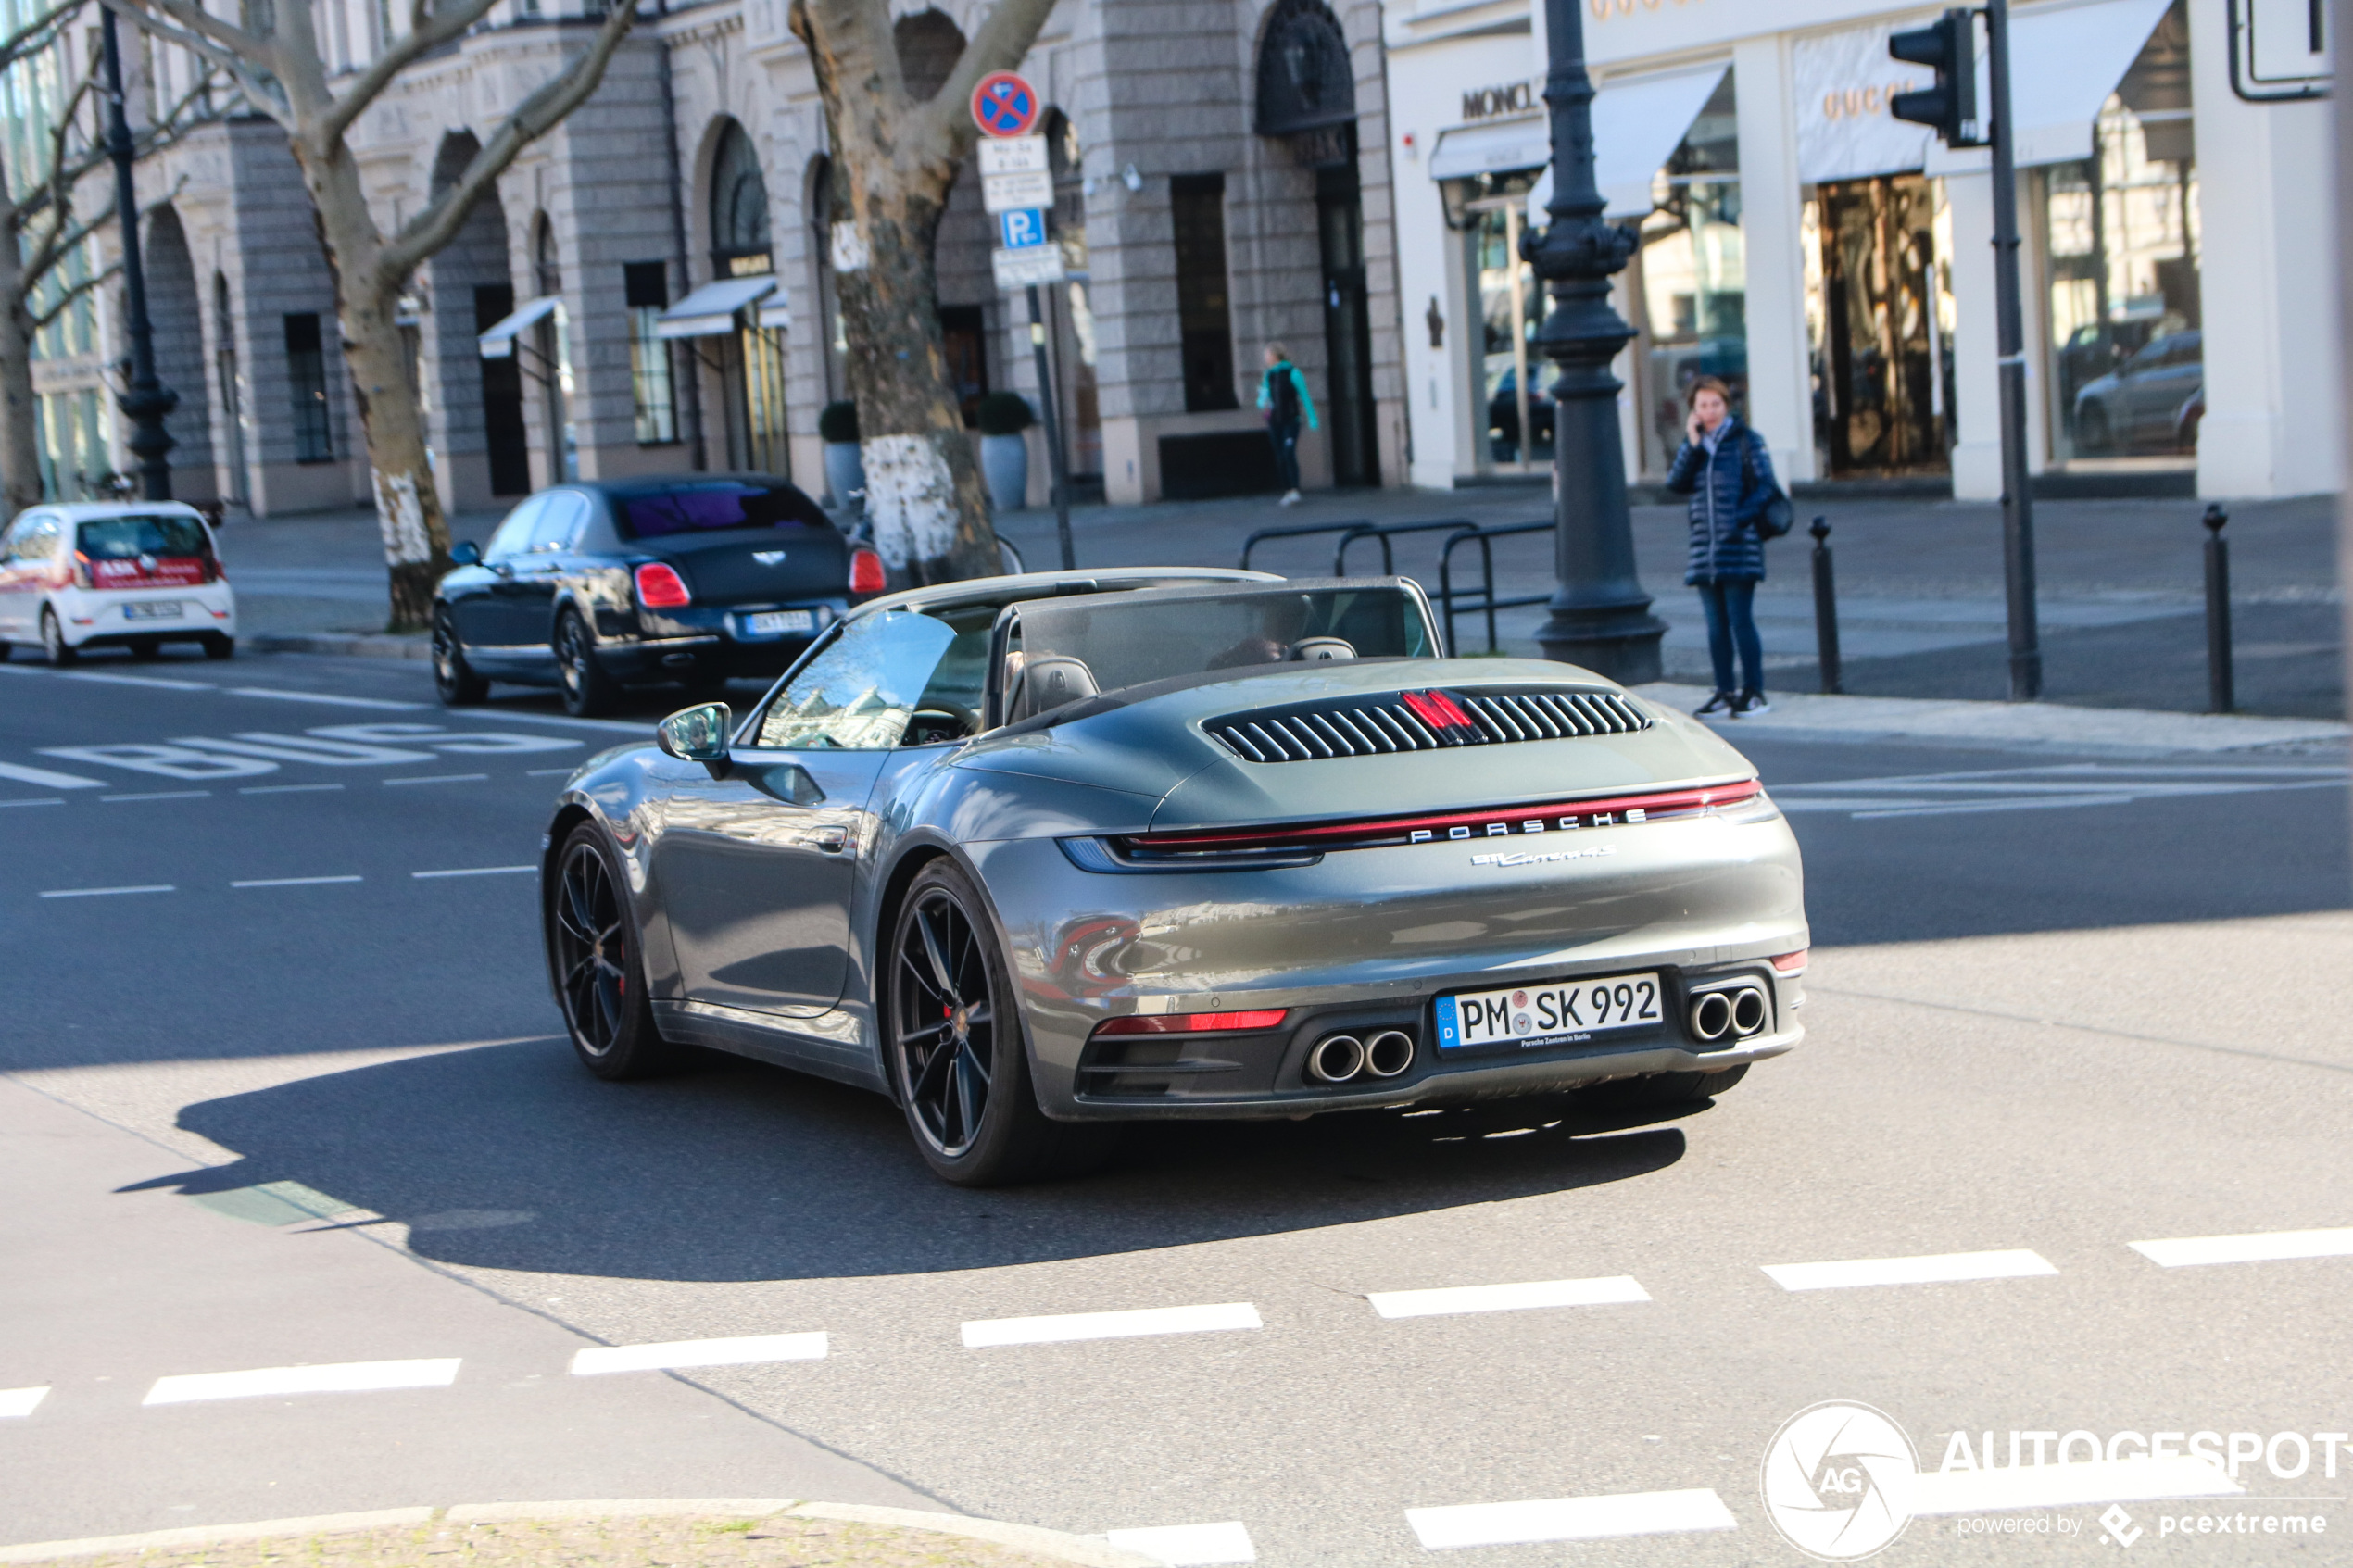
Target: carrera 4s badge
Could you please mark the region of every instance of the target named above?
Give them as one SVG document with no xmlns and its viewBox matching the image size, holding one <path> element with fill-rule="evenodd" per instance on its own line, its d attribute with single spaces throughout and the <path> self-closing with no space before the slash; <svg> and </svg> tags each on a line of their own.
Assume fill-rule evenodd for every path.
<svg viewBox="0 0 2353 1568">
<path fill-rule="evenodd" d="M 1617 852 L 1614 847 L 1597 846 L 1581 849 L 1543 852 L 1522 852 L 1482 854 L 1472 857 L 1472 865 L 1504 867 L 1507 868 L 1613 855 Z"/>
</svg>

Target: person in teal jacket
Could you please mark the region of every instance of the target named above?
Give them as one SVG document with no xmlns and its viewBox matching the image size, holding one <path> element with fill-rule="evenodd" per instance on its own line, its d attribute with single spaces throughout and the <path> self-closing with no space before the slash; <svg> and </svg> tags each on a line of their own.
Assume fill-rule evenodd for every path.
<svg viewBox="0 0 2353 1568">
<path fill-rule="evenodd" d="M 1279 505 L 1290 506 L 1301 501 L 1297 444 L 1302 422 L 1308 431 L 1317 428 L 1316 415 L 1303 375 L 1289 359 L 1286 346 L 1277 342 L 1265 350 L 1265 368 L 1258 388 L 1257 406 L 1265 420 L 1273 447 L 1279 481 L 1286 489 Z"/>
</svg>

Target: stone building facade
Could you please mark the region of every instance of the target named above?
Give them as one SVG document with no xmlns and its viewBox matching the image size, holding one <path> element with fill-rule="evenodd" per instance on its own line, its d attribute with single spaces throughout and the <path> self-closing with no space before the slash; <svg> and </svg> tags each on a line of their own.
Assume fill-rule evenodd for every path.
<svg viewBox="0 0 2353 1568">
<path fill-rule="evenodd" d="M 814 493 L 824 488 L 818 413 L 845 390 L 829 268 L 826 127 L 807 55 L 786 27 L 787 0 L 710 0 L 642 19 L 591 101 L 525 152 L 414 283 L 403 313 L 445 504 L 478 509 L 556 479 L 730 467 L 786 470 Z M 1063 0 L 1022 67 L 1048 103 L 1060 240 L 1077 277 L 1046 292 L 1053 372 L 1075 474 L 1115 502 L 1236 493 L 1271 483 L 1271 462 L 1254 406 L 1261 349 L 1279 340 L 1305 372 L 1324 420 L 1301 453 L 1310 483 L 1401 483 L 1406 468 L 1379 8 L 1370 0 Z M 267 515 L 366 502 L 365 457 L 334 332 L 333 287 L 296 168 L 274 124 L 251 117 L 211 127 L 145 164 L 151 305 L 165 379 L 182 396 L 171 424 L 180 494 L 227 497 Z M 596 18 L 510 0 L 462 44 L 410 69 L 356 135 L 380 222 L 395 226 L 453 179 L 501 114 L 587 40 Z M 968 166 L 939 232 L 941 321 L 962 394 L 1037 391 L 1025 301 L 994 289 L 976 169 Z M 981 17 L 974 0 L 934 10 L 900 1 L 895 26 L 911 82 L 937 82 Z M 336 65 L 359 68 L 385 9 L 362 0 L 320 0 Z M 485 332 L 512 343 L 505 358 L 483 357 Z M 774 279 L 714 297 L 711 284 Z M 697 317 L 749 291 L 763 297 Z"/>
</svg>

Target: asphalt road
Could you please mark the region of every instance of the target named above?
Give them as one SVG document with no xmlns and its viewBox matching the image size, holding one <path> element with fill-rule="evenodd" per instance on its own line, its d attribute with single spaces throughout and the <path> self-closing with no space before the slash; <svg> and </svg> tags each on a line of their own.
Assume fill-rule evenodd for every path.
<svg viewBox="0 0 2353 1568">
<path fill-rule="evenodd" d="M 572 1063 L 539 966 L 532 862 L 557 772 L 643 726 L 568 722 L 542 698 L 440 711 L 421 665 L 283 658 L 96 663 L 73 675 L 0 666 L 0 946 L 8 972 L 0 1078 L 0 1543 L 403 1505 L 535 1498 L 792 1496 L 946 1508 L 1084 1533 L 1213 1524 L 1189 1560 L 1225 1561 L 1243 1537 L 1266 1564 L 1794 1563 L 1759 1500 L 1758 1467 L 1777 1427 L 1818 1400 L 1860 1400 L 1892 1415 L 1934 1471 L 1957 1434 L 2090 1434 L 2353 1432 L 2344 1256 L 2165 1267 L 2132 1242 L 2353 1226 L 2347 815 L 2341 756 L 2139 757 L 1757 740 L 1749 748 L 1805 841 L 1816 939 L 1806 1043 L 1702 1110 L 1633 1123 L 1572 1109 L 1150 1130 L 1105 1173 L 1038 1188 L 968 1194 L 927 1176 L 890 1105 L 860 1092 L 732 1060 L 650 1085 L 602 1085 Z M 2290 1480 L 2242 1462 L 2236 1497 L 2132 1504 L 2135 1561 L 2336 1561 L 2353 1558 L 2353 1450 Z M 1919 1518 L 1885 1562 L 2115 1557 L 2090 1505 Z M 968 1348 L 965 1323 L 1194 1306 L 1250 1327 Z M 1609 1282 L 1597 1304 L 1401 1317 L 1385 1293 L 1550 1281 Z M 1597 1538 L 1441 1551 L 1423 1542 L 1510 1528 L 1492 1515 L 1407 1512 L 1634 1495 L 1651 1501 L 1552 1511 Z M 582 1349 L 782 1335 L 749 1364 L 577 1374 Z M 1787 1289 L 1768 1267 L 1981 1253 L 1958 1281 Z M 2233 1543 L 2159 1534 L 2159 1513 L 2323 1514 L 2328 1535 Z M 1982 1517 L 2051 1521 L 2053 1533 L 1968 1534 Z"/>
</svg>

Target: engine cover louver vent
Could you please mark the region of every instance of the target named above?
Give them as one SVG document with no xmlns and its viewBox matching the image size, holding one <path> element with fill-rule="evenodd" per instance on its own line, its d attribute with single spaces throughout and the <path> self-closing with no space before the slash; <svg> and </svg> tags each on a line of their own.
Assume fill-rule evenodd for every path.
<svg viewBox="0 0 2353 1568">
<path fill-rule="evenodd" d="M 1652 727 L 1655 721 L 1629 698 L 1616 693 L 1552 686 L 1483 689 L 1430 689 L 1367 698 L 1329 698 L 1224 716 L 1204 721 L 1204 730 L 1244 760 L 1283 762 L 1441 749 L 1446 747 L 1636 733 Z"/>
</svg>

